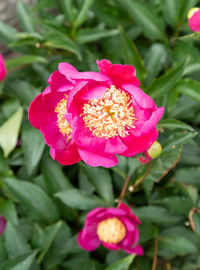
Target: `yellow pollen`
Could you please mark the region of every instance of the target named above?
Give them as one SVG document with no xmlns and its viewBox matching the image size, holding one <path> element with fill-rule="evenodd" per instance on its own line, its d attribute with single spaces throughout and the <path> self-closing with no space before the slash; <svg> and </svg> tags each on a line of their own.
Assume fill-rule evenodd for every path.
<svg viewBox="0 0 200 270">
<path fill-rule="evenodd" d="M 107 243 L 112 244 L 117 244 L 124 239 L 124 238 L 126 234 L 126 229 L 124 225 L 119 219 L 114 217 L 115 218 L 110 218 L 106 220 L 100 222 L 97 227 L 97 234 L 100 240 Z"/>
<path fill-rule="evenodd" d="M 111 85 L 111 87 L 107 89 L 102 99 L 92 99 L 87 102 L 89 103 L 84 104 L 83 108 L 83 112 L 82 114 L 85 126 L 88 127 L 92 134 L 98 137 L 113 138 L 117 136 L 125 137 L 125 136 L 129 135 L 129 131 L 131 128 L 135 128 L 134 123 L 136 119 L 135 117 L 134 110 L 132 104 L 132 100 L 129 94 L 124 91 L 120 89 L 116 89 L 115 85 Z"/>
<path fill-rule="evenodd" d="M 63 136 L 67 136 L 68 140 L 71 138 L 72 129 L 70 125 L 67 120 L 66 121 L 65 115 L 67 112 L 67 99 L 68 97 L 65 93 L 65 98 L 64 98 L 58 103 L 57 104 L 54 111 L 57 113 L 57 125 L 59 129 Z"/>
</svg>

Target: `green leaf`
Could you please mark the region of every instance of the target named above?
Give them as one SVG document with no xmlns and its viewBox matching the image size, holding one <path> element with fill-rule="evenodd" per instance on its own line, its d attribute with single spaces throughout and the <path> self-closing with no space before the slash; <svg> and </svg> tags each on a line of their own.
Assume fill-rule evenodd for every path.
<svg viewBox="0 0 200 270">
<path fill-rule="evenodd" d="M 148 222 L 155 223 L 161 225 L 161 224 L 166 226 L 176 224 L 184 219 L 182 218 L 184 217 L 173 214 L 165 208 L 164 207 L 154 206 L 142 206 L 144 207 L 140 207 L 134 208 L 134 214 L 136 214 L 142 221 L 143 222 Z"/>
<path fill-rule="evenodd" d="M 46 185 L 49 191 L 52 195 L 60 191 L 70 188 L 72 188 L 72 185 L 65 174 L 63 173 L 62 168 L 57 162 L 49 158 L 45 158 L 47 159 L 42 160 L 42 170 L 45 180 Z"/>
<path fill-rule="evenodd" d="M 186 66 L 186 67 L 183 73 L 183 76 L 186 76 L 200 71 L 200 63 L 198 62 L 196 63 L 192 63 Z"/>
<path fill-rule="evenodd" d="M 77 45 L 66 35 L 60 32 L 56 31 L 55 32 L 51 32 L 47 35 L 46 40 L 43 45 L 46 47 L 57 49 L 67 50 L 68 51 L 75 54 L 80 61 L 82 58 L 81 53 Z"/>
<path fill-rule="evenodd" d="M 143 186 L 147 195 L 150 196 L 153 186 L 155 182 L 159 182 L 170 170 L 175 167 L 177 163 L 180 159 L 182 148 L 181 146 L 177 146 L 177 147 L 167 152 L 165 151 L 163 151 L 159 158 L 156 159 L 152 161 L 152 165 L 150 173 L 147 176 L 144 182 L 143 181 Z"/>
<path fill-rule="evenodd" d="M 56 194 L 55 196 L 59 198 L 64 204 L 73 208 L 83 210 L 90 210 L 97 207 L 103 207 L 107 206 L 105 203 L 96 196 L 87 195 L 86 193 L 77 189 L 69 189 L 67 190 L 66 190 Z"/>
<path fill-rule="evenodd" d="M 18 225 L 18 218 L 16 208 L 13 202 L 9 200 L 2 200 L 4 201 L 0 201 L 0 214 L 4 216 L 6 219 L 7 220 L 10 222 L 14 225 Z"/>
<path fill-rule="evenodd" d="M 5 237 L 5 242 L 6 248 L 8 252 L 10 258 L 19 256 L 27 253 L 30 252 L 30 247 L 24 238 L 18 230 L 9 222 L 7 222 L 7 224 L 6 229 L 4 233 Z"/>
<path fill-rule="evenodd" d="M 147 56 L 145 60 L 146 65 L 147 69 L 147 75 L 145 80 L 145 84 L 147 85 L 159 74 L 167 60 L 167 56 L 168 56 L 166 48 L 163 44 L 158 43 L 154 43 L 148 51 Z"/>
<path fill-rule="evenodd" d="M 46 58 L 40 56 L 34 55 L 23 55 L 25 56 L 21 56 L 14 58 L 12 58 L 8 60 L 6 60 L 6 68 L 9 70 L 16 68 L 22 67 L 22 66 L 35 63 L 47 63 L 48 61 L 47 62 Z"/>
<path fill-rule="evenodd" d="M 200 34 L 198 33 L 193 33 L 191 34 L 179 37 L 174 38 L 174 40 L 178 40 L 187 42 L 198 41 L 200 38 Z"/>
<path fill-rule="evenodd" d="M 38 252 L 33 252 L 33 253 L 20 256 L 16 258 L 12 259 L 11 259 L 7 261 L 2 265 L 0 269 L 3 270 L 29 270 L 34 260 L 37 253 Z"/>
<path fill-rule="evenodd" d="M 88 178 L 91 183 L 95 188 L 98 194 L 106 201 L 112 204 L 114 203 L 114 196 L 113 192 L 112 181 L 111 177 L 109 173 L 106 169 L 102 168 L 94 168 L 84 164 L 81 164 L 81 166 L 88 177 Z"/>
<path fill-rule="evenodd" d="M 73 270 L 81 269 L 84 270 L 96 270 L 95 264 L 91 259 L 87 258 L 76 258 L 72 259 L 68 259 L 65 263 L 64 261 L 63 266 L 66 268 L 64 269 Z"/>
<path fill-rule="evenodd" d="M 128 270 L 133 261 L 135 257 L 135 255 L 130 255 L 126 257 L 110 266 L 105 269 L 106 270 Z"/>
<path fill-rule="evenodd" d="M 174 257 L 175 256 L 182 256 L 195 253 L 198 253 L 198 248 L 189 240 L 183 237 L 179 237 L 173 236 L 175 237 L 160 237 L 159 240 L 159 249 L 158 254 L 162 254 L 162 250 L 165 249 L 170 250 Z"/>
<path fill-rule="evenodd" d="M 24 163 L 27 170 L 28 176 L 31 176 L 36 168 L 41 158 L 42 154 L 44 150 L 45 145 L 43 137 L 40 131 L 34 128 L 28 123 L 27 124 L 23 126 L 22 133 L 22 148 L 25 160 Z"/>
<path fill-rule="evenodd" d="M 83 0 L 82 3 L 83 3 L 81 8 L 74 22 L 74 26 L 77 28 L 81 25 L 82 25 L 86 18 L 88 10 L 89 10 L 92 5 L 94 1 L 95 0 Z"/>
<path fill-rule="evenodd" d="M 23 1 L 24 0 L 18 0 L 17 3 L 17 8 L 16 6 L 17 11 L 17 15 L 19 22 L 20 26 L 24 31 L 31 32 L 35 32 L 35 28 L 33 23 L 32 20 L 32 15 L 29 8 Z"/>
<path fill-rule="evenodd" d="M 17 33 L 16 29 L 5 23 L 1 21 L 0 22 L 0 36 L 1 42 L 2 42 L 6 45 L 13 40 L 16 33 Z"/>
<path fill-rule="evenodd" d="M 183 133 L 179 133 L 173 134 L 164 142 L 162 146 L 163 146 L 163 151 L 168 151 L 174 147 L 181 144 L 185 144 L 187 143 L 193 138 L 197 135 L 197 132 L 185 132 Z"/>
<path fill-rule="evenodd" d="M 179 17 L 180 5 L 180 1 L 178 0 L 172 0 L 174 1 L 168 0 L 162 0 L 161 2 L 162 6 L 163 14 L 166 21 L 171 27 L 175 28 L 178 22 Z"/>
<path fill-rule="evenodd" d="M 144 63 L 138 52 L 138 51 L 135 45 L 129 37 L 121 26 L 119 27 L 120 31 L 120 35 L 122 50 L 124 61 L 127 64 L 133 65 L 136 69 L 138 78 L 143 80 L 146 73 L 146 67 L 145 69 Z"/>
<path fill-rule="evenodd" d="M 20 128 L 22 120 L 23 114 L 23 109 L 21 106 L 2 126 L 0 126 L 0 145 L 2 148 L 4 152 L 4 156 L 7 157 L 12 151 L 16 146 Z"/>
<path fill-rule="evenodd" d="M 164 26 L 163 22 L 157 13 L 156 14 L 155 8 L 152 4 L 144 2 L 137 0 L 131 1 L 133 0 L 116 0 L 129 14 L 130 16 L 142 29 L 147 38 L 151 40 L 166 40 L 166 37 L 164 31 Z"/>
<path fill-rule="evenodd" d="M 171 197 L 166 197 L 162 199 L 155 200 L 153 203 L 158 205 L 162 205 L 173 211 L 175 213 L 179 214 L 183 214 L 187 216 L 188 216 L 190 209 L 195 206 L 194 205 L 190 198 L 186 197 L 178 196 L 169 196 Z"/>
<path fill-rule="evenodd" d="M 33 237 L 34 245 L 35 246 L 41 250 L 41 252 L 39 255 L 38 260 L 37 258 L 38 263 L 42 263 L 41 262 L 51 246 L 57 235 L 62 225 L 62 221 L 60 221 L 55 224 L 49 226 L 45 228 L 42 234 L 37 234 L 35 235 L 37 236 Z"/>
<path fill-rule="evenodd" d="M 103 38 L 107 38 L 109 37 L 116 36 L 119 32 L 119 30 L 117 29 L 111 29 L 111 30 L 95 28 L 84 28 L 79 30 L 76 35 L 76 39 L 77 43 L 82 44 L 80 45 L 92 42 L 95 42 Z"/>
<path fill-rule="evenodd" d="M 36 220 L 42 222 L 46 222 L 48 223 L 56 221 L 59 217 L 59 214 L 57 209 L 54 203 L 40 187 L 32 183 L 15 179 L 13 178 L 5 178 L 4 181 L 6 188 L 15 199 L 20 202 L 21 205 L 26 209 L 28 214 Z"/>
<path fill-rule="evenodd" d="M 188 167 L 184 168 L 181 168 L 176 170 L 175 174 L 175 178 L 177 182 L 191 184 L 197 186 L 199 189 L 200 187 L 200 180 L 199 182 L 200 176 L 200 169 L 199 169 L 195 167 Z"/>
<path fill-rule="evenodd" d="M 72 24 L 74 20 L 75 16 L 73 2 L 73 0 L 57 0 L 57 3 L 62 11 L 66 16 L 66 17 L 69 21 Z"/>
<path fill-rule="evenodd" d="M 175 90 L 182 94 L 189 96 L 195 100 L 200 102 L 200 82 L 187 78 L 182 80 L 175 86 Z"/>
<path fill-rule="evenodd" d="M 168 93 L 174 86 L 176 83 L 181 77 L 183 73 L 188 60 L 187 59 L 182 63 L 177 66 L 178 67 L 173 68 L 166 73 L 160 77 L 156 79 L 154 79 L 152 83 L 146 88 L 147 93 L 151 95 L 154 98 L 159 97 L 163 95 Z"/>
<path fill-rule="evenodd" d="M 142 223 L 139 228 L 140 232 L 140 243 L 145 243 L 152 239 L 153 239 L 157 236 L 159 231 L 158 232 L 158 228 L 154 225 L 147 223 Z"/>
<path fill-rule="evenodd" d="M 156 125 L 160 128 L 176 129 L 181 129 L 190 131 L 194 131 L 194 129 L 192 127 L 185 123 L 179 120 L 173 119 L 167 119 L 159 121 L 158 125 Z"/>
<path fill-rule="evenodd" d="M 55 267 L 60 264 L 62 260 L 66 257 L 66 253 L 61 253 L 61 252 L 66 245 L 66 244 L 69 240 L 71 237 L 70 227 L 64 222 L 62 222 L 62 224 L 58 232 L 47 253 L 45 259 L 45 265 L 47 269 L 51 269 Z"/>
</svg>

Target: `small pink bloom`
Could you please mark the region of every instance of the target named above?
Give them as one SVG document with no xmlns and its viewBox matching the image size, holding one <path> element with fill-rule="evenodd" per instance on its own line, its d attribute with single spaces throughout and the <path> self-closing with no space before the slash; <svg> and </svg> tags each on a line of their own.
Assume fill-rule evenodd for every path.
<svg viewBox="0 0 200 270">
<path fill-rule="evenodd" d="M 3 233 L 6 227 L 6 221 L 4 217 L 0 216 L 0 235 Z"/>
<path fill-rule="evenodd" d="M 191 30 L 195 32 L 200 32 L 200 9 L 196 7 L 197 8 L 192 8 L 188 13 L 188 23 Z"/>
<path fill-rule="evenodd" d="M 159 142 L 155 141 L 151 146 L 151 147 L 144 152 L 144 157 L 140 157 L 139 160 L 139 161 L 141 164 L 145 164 L 149 162 L 149 161 L 158 157 L 162 152 L 162 147 Z"/>
<path fill-rule="evenodd" d="M 6 69 L 4 59 L 1 53 L 0 55 L 0 81 L 2 81 L 6 76 Z"/>
<path fill-rule="evenodd" d="M 88 251 L 92 251 L 98 248 L 101 243 L 107 248 L 111 250 L 117 250 L 122 249 L 126 252 L 130 254 L 134 253 L 141 256 L 144 254 L 142 247 L 138 244 L 139 236 L 138 225 L 141 223 L 136 215 L 132 214 L 131 210 L 126 204 L 122 203 L 119 208 L 97 208 L 89 212 L 87 215 L 83 230 L 78 234 L 77 240 L 80 246 L 84 249 Z"/>
</svg>

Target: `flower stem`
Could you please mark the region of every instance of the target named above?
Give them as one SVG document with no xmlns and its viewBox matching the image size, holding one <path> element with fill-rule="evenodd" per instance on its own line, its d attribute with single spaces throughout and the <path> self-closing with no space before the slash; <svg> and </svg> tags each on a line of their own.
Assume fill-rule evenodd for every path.
<svg viewBox="0 0 200 270">
<path fill-rule="evenodd" d="M 152 270 L 156 270 L 157 260 L 158 245 L 158 235 L 155 240 L 154 251 L 153 261 Z"/>
<path fill-rule="evenodd" d="M 128 175 L 125 180 L 124 184 L 121 191 L 118 203 L 117 208 L 119 207 L 125 194 L 130 180 L 130 176 Z"/>
</svg>

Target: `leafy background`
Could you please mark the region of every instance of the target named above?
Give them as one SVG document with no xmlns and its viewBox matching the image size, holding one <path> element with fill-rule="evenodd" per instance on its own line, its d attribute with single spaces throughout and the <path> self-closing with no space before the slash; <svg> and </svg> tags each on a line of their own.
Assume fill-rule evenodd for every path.
<svg viewBox="0 0 200 270">
<path fill-rule="evenodd" d="M 7 79 L 0 84 L 0 183 L 1 189 L 0 212 L 8 221 L 6 230 L 0 238 L 0 270 L 19 270 L 60 269 L 72 270 L 83 269 L 98 270 L 105 269 L 109 270 L 140 269 L 193 270 L 200 269 L 200 217 L 198 211 L 200 204 L 200 138 L 199 134 L 200 112 L 200 56 L 198 36 L 183 36 L 191 34 L 186 17 L 188 10 L 194 6 L 200 4 L 198 0 L 58 0 L 41 0 L 31 7 L 27 6 L 22 0 L 18 0 L 16 11 L 19 26 L 18 30 L 0 21 L 0 39 L 14 54 L 6 63 L 8 71 Z M 145 175 L 146 165 L 140 165 L 136 158 L 119 157 L 119 163 L 114 169 L 92 168 L 82 163 L 67 167 L 63 167 L 51 159 L 40 132 L 30 125 L 27 118 L 27 109 L 33 98 L 45 88 L 50 73 L 56 69 L 59 62 L 64 61 L 71 63 L 80 71 L 97 70 L 96 59 L 106 58 L 115 63 L 132 64 L 137 68 L 137 75 L 141 82 L 141 88 L 155 99 L 157 105 L 165 107 L 165 115 L 158 125 L 160 142 L 163 147 L 163 154 L 153 161 L 151 171 L 143 182 L 132 193 L 130 188 L 123 200 L 131 206 L 142 222 L 140 229 L 140 241 L 145 251 L 144 257 L 127 256 L 123 251 L 112 252 L 102 247 L 91 253 L 81 250 L 76 241 L 76 235 L 82 227 L 86 215 L 89 210 L 99 206 L 115 206 L 115 199 L 119 196 L 125 177 L 129 175 L 133 185 Z"/>
</svg>

